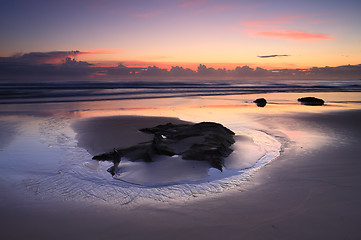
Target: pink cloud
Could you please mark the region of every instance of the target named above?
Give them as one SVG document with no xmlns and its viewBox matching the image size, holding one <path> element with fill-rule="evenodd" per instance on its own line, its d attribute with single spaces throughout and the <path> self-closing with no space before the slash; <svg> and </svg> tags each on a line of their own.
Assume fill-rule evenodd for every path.
<svg viewBox="0 0 361 240">
<path fill-rule="evenodd" d="M 307 29 L 307 26 L 316 21 L 315 17 L 319 17 L 325 14 L 310 14 L 306 15 L 300 15 L 282 16 L 274 18 L 262 20 L 248 21 L 242 22 L 241 25 L 245 27 L 244 31 L 253 36 L 258 36 L 268 38 L 286 39 L 297 40 L 315 40 L 328 39 L 332 39 L 334 38 L 327 34 L 316 33 L 306 32 L 308 31 L 288 30 L 302 27 L 302 29 Z M 319 24 L 321 22 L 318 20 Z"/>
<path fill-rule="evenodd" d="M 312 24 L 322 24 L 333 23 L 336 21 L 331 19 L 326 19 L 324 20 L 310 20 L 309 23 Z"/>
<path fill-rule="evenodd" d="M 284 39 L 299 40 L 309 40 L 328 39 L 334 39 L 327 34 L 313 33 L 291 30 L 272 30 L 270 31 L 252 31 L 253 35 L 270 38 Z"/>
<path fill-rule="evenodd" d="M 244 22 L 243 25 L 250 27 L 263 27 L 271 25 L 283 25 L 293 23 L 293 19 L 301 18 L 301 16 L 284 16 L 286 17 L 282 17 L 271 19 L 266 20 L 250 21 Z"/>
<path fill-rule="evenodd" d="M 291 24 L 295 23 L 302 24 L 322 24 L 334 22 L 334 20 L 328 19 L 316 19 L 319 17 L 325 15 L 323 14 L 310 14 L 306 15 L 288 16 L 274 18 L 263 20 L 246 21 L 241 23 L 241 25 L 249 27 L 255 27 L 259 28 L 266 27 L 279 27 L 283 25 Z"/>
<path fill-rule="evenodd" d="M 184 8 L 188 8 L 197 6 L 202 5 L 206 3 L 206 0 L 195 0 L 191 1 L 187 0 L 189 1 L 182 1 L 183 3 L 177 6 Z"/>
</svg>

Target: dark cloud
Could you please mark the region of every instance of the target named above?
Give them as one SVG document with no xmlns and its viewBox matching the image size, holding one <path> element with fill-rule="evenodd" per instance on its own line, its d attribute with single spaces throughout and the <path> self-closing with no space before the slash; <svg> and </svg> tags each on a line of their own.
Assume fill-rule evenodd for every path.
<svg viewBox="0 0 361 240">
<path fill-rule="evenodd" d="M 130 68 L 125 66 L 121 64 L 120 64 L 116 67 L 99 67 L 98 70 L 99 70 L 98 73 L 102 73 L 106 76 L 112 77 L 123 76 L 133 76 L 145 70 L 147 68 Z"/>
<path fill-rule="evenodd" d="M 0 57 L 0 80 L 6 81 L 23 80 L 35 80 L 39 81 L 54 80 L 60 79 L 64 81 L 69 80 L 82 80 L 99 77 L 107 77 L 128 76 L 133 75 L 138 72 L 144 70 L 143 68 L 129 68 L 121 64 L 116 67 L 97 67 L 84 61 L 77 61 L 74 57 L 85 52 L 77 51 L 53 51 L 51 52 L 33 52 L 25 54 L 19 54 L 9 57 Z"/>
<path fill-rule="evenodd" d="M 192 70 L 188 68 L 184 69 L 183 67 L 175 66 L 175 67 L 173 66 L 170 71 L 171 72 L 169 72 L 171 76 L 194 76 L 195 72 Z"/>
<path fill-rule="evenodd" d="M 263 58 L 268 58 L 283 57 L 287 57 L 291 55 L 285 55 L 287 54 L 282 55 L 278 55 L 276 54 L 274 55 L 264 55 L 258 56 L 256 57 Z"/>
<path fill-rule="evenodd" d="M 154 77 L 158 77 L 167 76 L 168 74 L 168 70 L 166 69 L 162 69 L 158 67 L 154 66 L 149 66 L 148 68 L 143 71 L 140 72 L 140 75 L 145 76 Z"/>
<path fill-rule="evenodd" d="M 239 66 L 234 69 L 217 68 L 207 67 L 206 65 L 200 64 L 196 70 L 180 67 L 182 66 L 173 66 L 170 70 L 152 66 L 145 68 L 130 68 L 120 64 L 115 67 L 98 67 L 83 61 L 77 61 L 74 57 L 82 52 L 76 51 L 55 51 L 51 52 L 36 52 L 19 55 L 15 55 L 11 57 L 0 57 L 0 82 L 12 82 L 16 81 L 20 82 L 33 81 L 53 81 L 59 80 L 64 81 L 97 79 L 95 80 L 108 79 L 116 80 L 122 78 L 162 78 L 177 77 L 200 78 L 251 78 L 258 79 L 262 78 L 289 79 L 361 79 L 361 65 L 347 65 L 335 67 L 316 67 L 304 69 L 266 69 L 258 67 L 254 68 L 247 66 Z M 61 60 L 60 63 L 47 63 L 52 59 L 56 59 Z M 269 55 L 261 57 L 290 56 L 288 55 Z"/>
<path fill-rule="evenodd" d="M 0 57 L 0 62 L 12 62 L 23 63 L 34 64 L 55 63 L 59 63 L 63 60 L 69 57 L 75 57 L 82 52 L 77 50 L 75 51 L 62 51 L 40 52 L 34 52 L 23 54 L 16 54 L 10 57 Z"/>
<path fill-rule="evenodd" d="M 229 70 L 219 68 L 217 69 L 210 67 L 212 68 L 208 68 L 204 65 L 200 64 L 198 67 L 196 74 L 199 76 L 203 76 L 212 77 L 212 76 L 216 77 L 220 77 L 229 75 L 230 71 L 227 71 Z"/>
<path fill-rule="evenodd" d="M 10 57 L 0 57 L 0 79 L 5 80 L 45 80 L 60 79 L 81 78 L 86 77 L 94 73 L 97 69 L 91 67 L 92 65 L 86 62 L 78 61 L 67 56 L 73 56 L 77 54 L 77 51 L 72 51 L 68 52 L 51 52 L 39 53 L 35 52 L 22 55 L 17 55 Z M 56 60 L 57 64 L 48 63 Z"/>
</svg>

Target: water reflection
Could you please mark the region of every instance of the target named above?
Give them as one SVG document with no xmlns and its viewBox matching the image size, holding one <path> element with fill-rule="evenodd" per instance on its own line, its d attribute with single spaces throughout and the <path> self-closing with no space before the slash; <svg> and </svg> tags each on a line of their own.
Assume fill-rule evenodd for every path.
<svg viewBox="0 0 361 240">
<path fill-rule="evenodd" d="M 196 184 L 183 188 L 172 188 L 173 193 L 168 189 L 147 190 L 124 186 L 119 186 L 119 181 L 113 179 L 105 170 L 110 166 L 96 165 L 89 162 L 92 156 L 85 150 L 78 147 L 74 131 L 69 127 L 72 123 L 85 118 L 128 115 L 145 116 L 173 117 L 192 122 L 211 121 L 220 123 L 234 131 L 243 132 L 247 129 L 260 130 L 280 129 L 292 139 L 307 147 L 307 142 L 315 142 L 322 139 L 317 136 L 313 138 L 307 132 L 307 128 L 302 132 L 296 129 L 286 128 L 293 125 L 292 121 L 286 124 L 283 117 L 290 113 L 323 112 L 347 109 L 361 109 L 360 93 L 309 93 L 305 94 L 293 93 L 275 93 L 271 94 L 234 95 L 225 96 L 135 100 L 57 103 L 35 104 L 21 104 L 1 105 L 0 116 L 0 131 L 5 134 L 0 134 L 0 166 L 1 176 L 16 182 L 20 179 L 26 179 L 27 186 L 35 191 L 52 192 L 52 194 L 69 194 L 63 197 L 72 197 L 76 198 L 80 196 L 110 198 L 109 193 L 113 194 L 114 199 L 125 201 L 137 196 L 160 198 L 164 196 L 179 196 L 181 190 L 188 197 L 193 195 L 195 191 L 200 194 L 223 190 L 222 186 L 241 184 L 238 178 L 231 184 L 225 180 L 218 185 Z M 297 99 L 306 96 L 314 96 L 326 100 L 325 106 L 306 106 L 298 104 Z M 253 103 L 254 99 L 263 97 L 267 99 L 267 107 L 259 108 Z M 259 139 L 272 141 L 265 135 L 260 135 Z M 237 162 L 230 161 L 228 167 L 233 168 Z M 271 153 L 277 153 L 277 148 L 268 150 Z M 264 133 L 260 132 L 249 132 L 248 135 Z M 280 118 L 269 121 L 276 115 Z M 222 179 L 217 174 L 214 179 Z M 103 185 L 104 189 L 99 189 L 99 184 Z M 113 180 L 117 182 L 115 186 Z"/>
<path fill-rule="evenodd" d="M 12 121 L 0 120 L 0 151 L 2 150 L 12 142 L 15 138 L 18 133 L 19 123 L 15 121 Z"/>
</svg>

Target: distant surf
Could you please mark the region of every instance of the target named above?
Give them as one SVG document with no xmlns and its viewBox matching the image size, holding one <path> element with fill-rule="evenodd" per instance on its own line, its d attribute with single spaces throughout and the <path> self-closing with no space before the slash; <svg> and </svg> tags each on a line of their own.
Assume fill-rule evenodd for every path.
<svg viewBox="0 0 361 240">
<path fill-rule="evenodd" d="M 64 102 L 91 101 L 114 100 L 145 99 L 182 97 L 206 96 L 229 95 L 256 94 L 271 93 L 294 92 L 361 92 L 361 84 L 359 80 L 341 80 L 337 81 L 313 80 L 251 80 L 201 80 L 153 81 L 133 81 L 126 82 L 124 80 L 117 82 L 77 82 L 55 83 L 0 83 L 0 104 L 25 103 L 41 103 Z"/>
</svg>

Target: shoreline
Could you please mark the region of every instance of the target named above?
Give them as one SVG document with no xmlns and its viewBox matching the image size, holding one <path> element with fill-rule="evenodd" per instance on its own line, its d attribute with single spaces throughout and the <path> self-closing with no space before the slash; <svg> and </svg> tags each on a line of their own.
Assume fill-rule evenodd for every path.
<svg viewBox="0 0 361 240">
<path fill-rule="evenodd" d="M 141 239 L 151 235 L 161 239 L 241 239 L 357 239 L 361 237 L 358 224 L 361 220 L 361 209 L 358 204 L 361 200 L 361 175 L 358 170 L 361 169 L 361 163 L 358 158 L 361 154 L 358 146 L 361 139 L 361 128 L 359 124 L 361 117 L 361 110 L 345 110 L 343 111 L 327 111 L 320 113 L 293 113 L 274 115 L 258 115 L 250 116 L 257 120 L 256 128 L 264 125 L 276 136 L 283 133 L 291 139 L 278 158 L 255 173 L 246 184 L 246 187 L 189 201 L 164 203 L 149 201 L 131 206 L 93 204 L 85 205 L 81 203 L 65 202 L 55 205 L 47 200 L 30 202 L 25 199 L 12 200 L 11 196 L 5 195 L 8 199 L 0 205 L 2 236 L 9 239 L 22 239 L 26 237 L 45 239 L 55 235 L 60 239 L 68 237 L 94 239 L 106 237 L 125 237 L 129 239 Z M 19 226 L 23 228 L 21 232 L 16 230 Z"/>
</svg>

